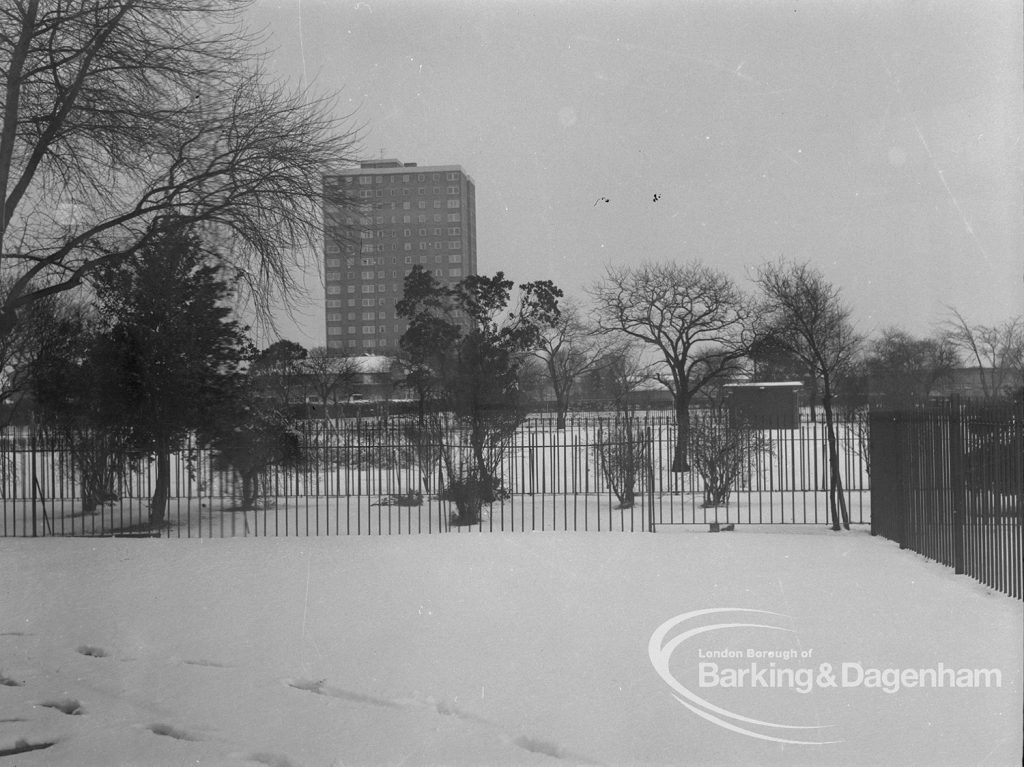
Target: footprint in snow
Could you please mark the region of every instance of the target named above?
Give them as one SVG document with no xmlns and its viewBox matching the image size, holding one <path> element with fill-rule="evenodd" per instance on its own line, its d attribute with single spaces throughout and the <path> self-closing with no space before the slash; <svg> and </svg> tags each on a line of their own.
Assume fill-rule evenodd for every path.
<svg viewBox="0 0 1024 767">
<path fill-rule="evenodd" d="M 232 668 L 229 664 L 213 661 L 201 659 L 195 660 L 183 660 L 182 663 L 186 665 L 203 667 L 220 668 Z"/>
<path fill-rule="evenodd" d="M 155 734 L 172 738 L 181 741 L 196 742 L 201 739 L 182 730 L 166 724 L 157 723 L 147 726 L 145 729 Z"/>
<path fill-rule="evenodd" d="M 555 742 L 523 735 L 511 740 L 514 745 L 526 751 L 577 764 L 588 765 L 600 765 L 600 763 L 578 754 L 570 752 Z"/>
<path fill-rule="evenodd" d="M 99 647 L 88 645 L 82 645 L 75 649 L 80 654 L 90 657 L 101 658 L 105 658 L 110 655 L 103 649 Z"/>
<path fill-rule="evenodd" d="M 519 736 L 512 741 L 515 745 L 527 751 L 544 755 L 559 759 L 564 758 L 565 753 L 561 747 L 554 743 L 547 741 L 526 736 Z"/>
<path fill-rule="evenodd" d="M 267 767 L 296 767 L 286 756 L 270 752 L 256 752 L 258 753 L 240 754 L 232 754 L 231 757 L 247 762 L 251 762 L 263 765 Z"/>
<path fill-rule="evenodd" d="M 455 704 L 443 700 L 439 701 L 431 697 L 424 701 L 410 700 L 392 700 L 325 685 L 325 680 L 292 679 L 283 681 L 290 687 L 320 695 L 361 703 L 392 708 L 425 707 L 432 709 L 441 715 L 449 716 L 500 730 L 500 725 L 489 720 L 458 708 Z M 557 743 L 524 735 L 513 738 L 506 736 L 511 743 L 517 747 L 529 752 L 581 764 L 600 764 L 585 757 L 569 752 Z M 276 764 L 272 767 L 282 767 Z"/>
<path fill-rule="evenodd" d="M 61 698 L 42 702 L 35 705 L 57 710 L 66 715 L 80 715 L 84 713 L 81 703 L 77 700 L 73 698 Z"/>
<path fill-rule="evenodd" d="M 392 700 L 366 694 L 325 685 L 323 680 L 303 680 L 286 680 L 286 684 L 293 688 L 347 701 L 391 708 L 401 708 L 400 704 Z"/>
<path fill-rule="evenodd" d="M 20 738 L 11 746 L 5 747 L 0 745 L 0 757 L 10 756 L 37 750 L 46 749 L 55 745 L 57 741 L 30 742 L 25 738 Z"/>
</svg>

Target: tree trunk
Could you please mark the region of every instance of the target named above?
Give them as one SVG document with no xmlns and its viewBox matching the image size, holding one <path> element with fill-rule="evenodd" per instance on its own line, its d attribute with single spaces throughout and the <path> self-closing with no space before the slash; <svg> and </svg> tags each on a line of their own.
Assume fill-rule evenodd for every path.
<svg viewBox="0 0 1024 767">
<path fill-rule="evenodd" d="M 156 452 L 157 474 L 153 494 L 151 499 L 150 516 L 150 524 L 155 527 L 162 526 L 166 519 L 166 513 L 169 494 L 170 478 L 170 450 L 169 441 L 165 439 L 159 439 Z"/>
<path fill-rule="evenodd" d="M 690 431 L 689 411 L 690 399 L 689 393 L 682 384 L 675 400 L 675 410 L 677 425 L 677 436 L 671 471 L 675 473 L 685 473 L 690 471 L 691 467 L 688 461 L 688 450 Z"/>
<path fill-rule="evenodd" d="M 849 516 L 844 493 L 840 469 L 840 461 L 832 405 L 831 387 L 826 380 L 825 385 L 825 392 L 822 403 L 825 417 L 829 460 L 830 477 L 829 498 L 833 530 L 850 529 Z"/>
<path fill-rule="evenodd" d="M 13 331 L 17 324 L 17 314 L 15 310 L 4 307 L 0 307 L 0 342 L 4 341 Z"/>
<path fill-rule="evenodd" d="M 242 495 L 240 508 L 243 510 L 249 510 L 255 508 L 255 503 L 258 492 L 258 480 L 259 470 L 242 472 L 241 474 L 242 484 Z"/>
<path fill-rule="evenodd" d="M 487 465 L 485 456 L 484 445 L 486 430 L 485 424 L 475 419 L 470 433 L 471 441 L 471 446 L 477 471 L 478 477 L 484 487 L 490 487 L 492 480 Z"/>
<path fill-rule="evenodd" d="M 418 467 L 423 494 L 429 494 L 431 486 L 431 476 L 435 463 L 440 464 L 441 456 L 441 435 L 439 426 L 431 430 L 426 429 L 425 421 L 421 419 L 418 427 L 410 427 L 406 433 L 409 437 L 414 447 L 417 467 Z M 436 440 L 437 444 L 432 440 Z"/>
<path fill-rule="evenodd" d="M 418 387 L 417 392 L 418 401 L 417 405 L 418 415 L 418 421 L 422 429 L 426 422 L 426 410 L 427 394 L 423 389 Z"/>
</svg>

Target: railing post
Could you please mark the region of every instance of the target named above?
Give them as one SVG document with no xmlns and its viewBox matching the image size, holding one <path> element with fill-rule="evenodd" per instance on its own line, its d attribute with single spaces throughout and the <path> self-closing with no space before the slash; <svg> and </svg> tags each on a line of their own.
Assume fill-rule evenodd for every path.
<svg viewBox="0 0 1024 767">
<path fill-rule="evenodd" d="M 37 458 L 37 446 L 35 425 L 33 420 L 31 438 L 32 489 L 32 499 L 31 503 L 32 517 L 32 537 L 38 537 L 37 524 L 37 489 L 38 485 L 36 464 Z"/>
<path fill-rule="evenodd" d="M 873 537 L 884 533 L 885 528 L 881 518 L 885 513 L 887 522 L 891 522 L 891 516 L 887 507 L 883 512 L 883 505 L 891 502 L 892 488 L 890 483 L 886 484 L 878 475 L 881 467 L 888 468 L 893 458 L 893 435 L 895 430 L 889 423 L 883 422 L 881 414 L 876 411 L 868 411 L 869 427 L 868 451 L 871 465 L 876 468 L 876 474 L 870 477 L 869 493 L 871 508 L 870 532 Z M 883 439 L 887 441 L 883 452 Z M 883 491 L 888 494 L 883 501 Z"/>
<path fill-rule="evenodd" d="M 912 483 L 908 482 L 908 475 L 912 475 L 916 481 L 915 466 L 916 457 L 909 447 L 919 440 L 918 422 L 911 418 L 896 414 L 896 431 L 894 456 L 898 466 L 896 483 L 898 490 L 895 501 L 892 506 L 896 511 L 898 530 L 898 540 L 900 549 L 910 548 L 911 528 L 911 519 L 915 511 L 915 506 L 910 494 Z"/>
<path fill-rule="evenodd" d="M 648 497 L 648 518 L 649 532 L 653 533 L 656 532 L 655 524 L 654 503 L 654 465 L 653 436 L 651 427 L 649 424 L 645 426 L 646 434 L 647 479 Z"/>
<path fill-rule="evenodd" d="M 966 517 L 966 488 L 965 484 L 963 418 L 960 397 L 952 394 L 949 404 L 950 411 L 948 423 L 950 447 L 950 478 L 953 514 L 953 548 L 954 570 L 956 574 L 964 574 L 964 542 Z"/>
</svg>

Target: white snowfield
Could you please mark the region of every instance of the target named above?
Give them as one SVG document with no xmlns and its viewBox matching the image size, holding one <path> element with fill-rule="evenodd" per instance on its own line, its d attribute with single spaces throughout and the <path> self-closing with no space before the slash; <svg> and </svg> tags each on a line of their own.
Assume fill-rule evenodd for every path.
<svg viewBox="0 0 1024 767">
<path fill-rule="evenodd" d="M 662 533 L 538 533 L 194 540 L 0 539 L 0 766 L 253 765 L 309 767 L 352 765 L 1020 765 L 1024 605 L 860 529 L 839 534 L 816 528 L 739 528 L 719 535 L 679 528 Z"/>
</svg>

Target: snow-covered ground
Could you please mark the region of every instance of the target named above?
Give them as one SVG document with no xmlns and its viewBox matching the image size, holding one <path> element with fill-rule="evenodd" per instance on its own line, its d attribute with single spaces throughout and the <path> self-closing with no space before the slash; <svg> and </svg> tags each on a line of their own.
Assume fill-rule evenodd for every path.
<svg viewBox="0 0 1024 767">
<path fill-rule="evenodd" d="M 553 533 L 187 540 L 0 539 L 0 765 L 290 765 L 429 764 L 1016 765 L 1020 763 L 1024 605 L 861 530 L 833 534 L 818 527 L 744 528 L 716 535 L 681 527 L 659 534 Z M 917 670 L 988 669 L 987 686 L 922 688 Z M 792 681 L 803 667 L 813 668 L 816 681 L 802 691 L 762 672 L 790 670 Z M 738 688 L 725 688 L 726 672 L 747 670 L 754 662 L 762 671 Z M 886 688 L 866 686 L 870 669 L 910 670 L 912 676 L 885 676 Z M 797 656 L 749 660 L 745 654 L 775 650 Z M 847 664 L 849 680 L 834 674 Z"/>
</svg>

